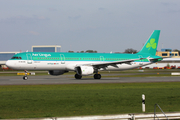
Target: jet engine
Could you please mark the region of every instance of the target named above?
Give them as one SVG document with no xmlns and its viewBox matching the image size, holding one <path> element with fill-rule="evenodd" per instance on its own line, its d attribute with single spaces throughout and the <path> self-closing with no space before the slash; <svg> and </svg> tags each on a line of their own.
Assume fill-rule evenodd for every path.
<svg viewBox="0 0 180 120">
<path fill-rule="evenodd" d="M 76 71 L 78 75 L 87 76 L 85 75 L 90 75 L 94 73 L 94 68 L 91 66 L 78 66 L 77 68 L 76 66 Z"/>
<path fill-rule="evenodd" d="M 56 70 L 49 70 L 49 74 L 51 75 L 58 76 L 56 75 L 61 75 L 69 71 Z"/>
</svg>

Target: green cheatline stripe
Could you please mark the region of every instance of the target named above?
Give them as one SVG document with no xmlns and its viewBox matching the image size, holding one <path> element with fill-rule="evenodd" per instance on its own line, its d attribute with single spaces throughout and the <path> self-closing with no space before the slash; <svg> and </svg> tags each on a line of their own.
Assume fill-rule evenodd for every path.
<svg viewBox="0 0 180 120">
<path fill-rule="evenodd" d="M 66 60 L 64 61 L 118 61 L 127 60 L 130 58 L 122 58 L 124 59 L 120 58 L 104 58 L 104 60 L 102 60 L 99 58 L 87 58 L 81 57 L 83 58 L 72 57 L 68 57 L 64 59 Z M 45 61 L 49 60 L 48 61 L 50 60 L 51 61 L 56 61 L 57 59 L 57 61 L 61 60 L 61 57 L 33 57 L 33 60 Z M 148 59 L 144 59 L 142 60 L 137 60 L 137 62 L 149 62 Z"/>
</svg>

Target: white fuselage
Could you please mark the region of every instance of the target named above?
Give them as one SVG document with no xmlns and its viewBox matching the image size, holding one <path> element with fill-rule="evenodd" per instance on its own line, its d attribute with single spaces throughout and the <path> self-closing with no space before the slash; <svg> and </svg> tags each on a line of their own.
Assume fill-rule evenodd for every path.
<svg viewBox="0 0 180 120">
<path fill-rule="evenodd" d="M 90 61 L 41 61 L 25 60 L 8 60 L 6 63 L 7 66 L 13 69 L 20 70 L 60 70 L 75 71 L 75 67 L 77 67 L 79 65 L 83 65 L 90 64 L 88 65 L 95 63 L 102 63 L 102 61 L 96 61 L 98 62 Z M 151 62 L 132 62 L 129 64 L 125 64 L 125 63 L 114 65 L 110 65 L 107 67 L 102 68 L 99 70 L 111 70 L 109 71 L 118 70 L 126 70 L 135 68 L 140 67 L 151 64 Z"/>
</svg>

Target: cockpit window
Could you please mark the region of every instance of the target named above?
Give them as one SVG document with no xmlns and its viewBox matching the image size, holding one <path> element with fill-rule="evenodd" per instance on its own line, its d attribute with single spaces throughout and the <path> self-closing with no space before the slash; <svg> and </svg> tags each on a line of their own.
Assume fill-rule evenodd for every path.
<svg viewBox="0 0 180 120">
<path fill-rule="evenodd" d="M 15 56 L 10 59 L 23 59 L 21 57 Z"/>
</svg>

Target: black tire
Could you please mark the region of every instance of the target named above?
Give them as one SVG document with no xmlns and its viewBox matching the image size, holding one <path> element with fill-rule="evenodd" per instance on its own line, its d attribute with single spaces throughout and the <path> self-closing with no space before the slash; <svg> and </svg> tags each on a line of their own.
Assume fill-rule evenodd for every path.
<svg viewBox="0 0 180 120">
<path fill-rule="evenodd" d="M 101 79 L 101 74 L 98 74 L 98 79 Z"/>
<path fill-rule="evenodd" d="M 94 79 L 97 79 L 97 74 L 94 74 Z"/>
<path fill-rule="evenodd" d="M 94 74 L 94 79 L 101 79 L 101 75 L 99 74 Z"/>
<path fill-rule="evenodd" d="M 75 78 L 77 79 L 81 79 L 83 77 L 81 75 L 75 74 Z"/>
<path fill-rule="evenodd" d="M 25 76 L 24 75 L 23 80 L 27 80 L 28 78 L 29 77 Z"/>
</svg>

